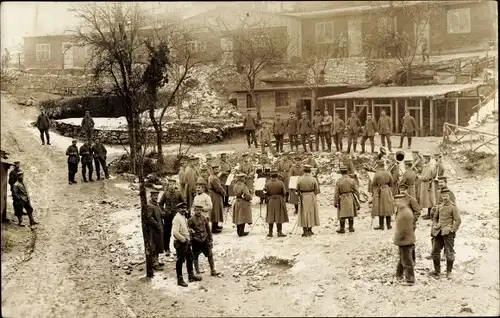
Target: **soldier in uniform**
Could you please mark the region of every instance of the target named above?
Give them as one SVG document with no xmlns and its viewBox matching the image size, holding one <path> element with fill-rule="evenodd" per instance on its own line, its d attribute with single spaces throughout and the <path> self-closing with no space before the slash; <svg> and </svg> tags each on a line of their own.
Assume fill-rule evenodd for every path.
<svg viewBox="0 0 500 318">
<path fill-rule="evenodd" d="M 209 178 L 208 184 L 208 188 L 209 192 L 212 202 L 212 209 L 210 215 L 210 220 L 212 223 L 212 233 L 221 233 L 222 226 L 218 227 L 219 222 L 223 223 L 223 198 L 226 194 L 225 190 L 221 184 L 220 180 L 218 176 L 219 172 L 219 165 L 212 165 L 212 173 Z"/>
<path fill-rule="evenodd" d="M 315 111 L 315 115 L 313 116 L 312 123 L 313 130 L 315 134 L 315 141 L 316 151 L 319 151 L 319 144 L 321 138 L 322 140 L 322 132 L 321 125 L 323 121 L 323 116 L 322 118 L 320 109 L 316 109 Z M 322 146 L 324 152 L 324 144 L 322 144 L 323 148 Z"/>
<path fill-rule="evenodd" d="M 81 125 L 82 130 L 85 132 L 87 143 L 91 143 L 93 136 L 93 132 L 95 124 L 94 121 L 90 115 L 90 113 L 89 111 L 85 111 L 85 115 L 82 120 Z"/>
<path fill-rule="evenodd" d="M 399 187 L 399 193 L 406 196 L 409 206 L 412 211 L 414 218 L 413 226 L 414 232 L 416 228 L 416 224 L 421 213 L 421 209 L 415 197 L 411 196 L 409 192 L 409 187 L 405 184 L 401 184 Z M 416 261 L 415 249 L 415 245 L 412 252 L 413 263 L 414 262 Z"/>
<path fill-rule="evenodd" d="M 393 196 L 397 194 L 398 194 L 398 182 L 400 174 L 400 171 L 399 164 L 396 159 L 394 153 L 390 153 L 389 156 L 389 168 L 391 168 L 390 172 L 392 177 L 393 181 L 391 189 Z"/>
<path fill-rule="evenodd" d="M 201 252 L 207 258 L 209 263 L 211 276 L 218 276 L 221 274 L 215 270 L 214 260 L 212 251 L 213 245 L 213 238 L 210 230 L 209 219 L 202 214 L 203 206 L 199 205 L 194 205 L 194 215 L 187 221 L 187 225 L 190 232 L 191 241 L 193 256 L 193 261 L 196 272 L 196 274 L 201 274 L 198 261 L 198 259 Z"/>
<path fill-rule="evenodd" d="M 445 168 L 443 163 L 442 156 L 439 152 L 434 155 L 435 159 L 435 162 L 433 174 L 434 178 L 433 177 L 432 189 L 434 192 L 434 197 L 437 198 L 438 194 L 438 178 L 444 176 L 445 172 Z"/>
<path fill-rule="evenodd" d="M 172 228 L 174 239 L 174 246 L 176 250 L 176 266 L 177 282 L 179 286 L 186 287 L 189 285 L 184 281 L 182 270 L 184 262 L 186 261 L 189 282 L 198 281 L 203 279 L 195 274 L 193 268 L 193 261 L 194 257 L 190 242 L 191 238 L 186 218 L 187 210 L 187 206 L 184 202 L 177 205 L 178 210 L 173 220 L 173 228 Z"/>
<path fill-rule="evenodd" d="M 417 176 L 415 172 L 412 167 L 412 160 L 406 160 L 404 161 L 405 167 L 405 171 L 402 176 L 402 178 L 399 184 L 401 185 L 405 185 L 408 187 L 408 191 L 409 195 L 415 198 L 416 198 L 415 185 L 415 183 Z"/>
<path fill-rule="evenodd" d="M 274 136 L 276 141 L 276 148 L 277 152 L 283 152 L 283 138 L 287 128 L 285 121 L 281 119 L 281 115 L 278 113 L 276 113 L 276 117 L 273 123 L 272 130 Z"/>
<path fill-rule="evenodd" d="M 82 173 L 83 181 L 86 182 L 91 181 L 89 182 L 93 182 L 92 176 L 93 170 L 93 166 L 92 162 L 93 160 L 92 149 L 91 145 L 87 142 L 85 142 L 80 148 L 79 153 L 81 157 L 82 169 Z M 86 173 L 88 169 L 88 181 L 87 181 L 87 178 Z"/>
<path fill-rule="evenodd" d="M 346 124 L 346 128 L 348 136 L 348 145 L 347 152 L 350 153 L 351 148 L 351 144 L 353 147 L 353 151 L 356 152 L 357 142 L 359 134 L 361 127 L 361 123 L 359 119 L 356 114 L 356 111 L 352 110 L 351 115 L 348 119 Z"/>
<path fill-rule="evenodd" d="M 296 154 L 294 160 L 295 158 L 295 161 L 292 165 L 289 171 L 289 176 L 290 178 L 294 176 L 301 176 L 302 174 L 301 159 L 300 155 Z M 298 214 L 299 208 L 299 197 L 297 192 L 296 189 L 290 189 L 289 192 L 289 203 L 293 204 L 295 208 L 295 214 Z"/>
<path fill-rule="evenodd" d="M 108 168 L 106 162 L 107 151 L 105 147 L 102 143 L 98 141 L 92 148 L 92 152 L 94 157 L 94 161 L 96 170 L 97 180 L 100 180 L 100 167 L 102 166 L 104 173 L 106 179 L 109 179 L 109 175 Z"/>
<path fill-rule="evenodd" d="M 186 193 L 185 175 L 186 163 L 186 159 L 181 157 L 180 159 L 179 157 L 179 163 L 180 165 L 178 177 L 179 183 L 179 189 L 185 198 L 186 199 L 187 199 L 185 195 Z"/>
<path fill-rule="evenodd" d="M 163 221 L 164 226 L 163 231 L 163 244 L 166 256 L 170 256 L 171 251 L 170 248 L 170 242 L 172 231 L 172 222 L 177 210 L 177 205 L 180 203 L 185 202 L 183 197 L 177 186 L 175 179 L 169 178 L 167 188 L 163 193 L 160 198 L 159 205 L 162 210 L 164 214 Z"/>
<path fill-rule="evenodd" d="M 391 141 L 392 129 L 392 122 L 391 117 L 387 116 L 385 111 L 383 110 L 382 109 L 378 122 L 379 133 L 381 138 L 381 143 L 384 148 L 387 140 L 387 146 L 389 151 L 392 152 L 392 145 Z"/>
<path fill-rule="evenodd" d="M 317 169 L 318 167 L 318 165 L 311 152 L 306 154 L 306 159 L 305 164 L 310 165 L 312 168 Z"/>
<path fill-rule="evenodd" d="M 193 199 L 196 193 L 196 182 L 199 176 L 197 171 L 197 167 L 199 160 L 197 157 L 191 157 L 188 165 L 185 170 L 184 174 L 184 178 L 183 182 L 185 186 L 184 195 L 187 206 L 187 217 L 190 217 L 190 212 L 192 207 Z"/>
<path fill-rule="evenodd" d="M 278 237 L 283 237 L 287 236 L 282 232 L 282 224 L 289 222 L 286 205 L 285 199 L 286 191 L 284 183 L 278 179 L 278 171 L 271 171 L 270 175 L 271 179 L 265 184 L 264 190 L 266 194 L 268 199 L 267 203 L 266 222 L 269 226 L 269 230 L 268 237 L 273 237 L 273 226 L 276 222 L 277 233 Z"/>
<path fill-rule="evenodd" d="M 325 109 L 324 112 L 323 120 L 321 126 L 322 135 L 321 136 L 322 150 L 325 151 L 324 144 L 325 146 L 325 138 L 328 151 L 329 152 L 331 152 L 332 134 L 333 117 L 330 115 L 327 109 Z"/>
<path fill-rule="evenodd" d="M 307 116 L 307 112 L 302 112 L 302 117 L 299 122 L 298 129 L 299 133 L 301 137 L 301 140 L 304 151 L 307 152 L 306 142 L 307 144 L 308 142 L 310 150 L 313 151 L 312 139 L 311 141 L 310 136 L 310 135 L 313 129 L 312 125 Z"/>
<path fill-rule="evenodd" d="M 242 237 L 248 235 L 248 232 L 245 232 L 245 225 L 254 223 L 252 219 L 251 202 L 253 197 L 248 188 L 245 184 L 245 180 L 247 176 L 243 173 L 241 173 L 236 175 L 237 181 L 234 188 L 236 199 L 233 210 L 233 223 L 236 224 L 238 237 Z"/>
<path fill-rule="evenodd" d="M 304 174 L 297 180 L 297 188 L 300 198 L 300 207 L 297 222 L 297 226 L 304 228 L 302 236 L 305 237 L 313 235 L 312 227 L 320 225 L 316 195 L 319 193 L 319 186 L 317 180 L 311 174 L 311 165 L 304 165 L 303 170 Z"/>
<path fill-rule="evenodd" d="M 334 199 L 334 205 L 337 209 L 337 217 L 340 223 L 340 229 L 336 232 L 341 234 L 345 233 L 345 223 L 347 218 L 349 225 L 349 232 L 354 232 L 354 219 L 357 215 L 357 212 L 360 208 L 354 196 L 359 196 L 358 189 L 356 183 L 353 179 L 348 176 L 348 169 L 344 166 L 340 166 L 340 173 L 343 175 L 337 180 L 336 185 Z"/>
<path fill-rule="evenodd" d="M 203 188 L 205 193 L 208 193 L 208 190 L 206 185 L 208 184 L 208 180 L 210 173 L 209 175 L 209 170 L 205 167 L 204 167 L 200 169 L 200 177 L 198 177 L 198 183 L 200 182 L 200 178 L 202 180 L 204 180 L 205 184 Z"/>
<path fill-rule="evenodd" d="M 50 120 L 48 116 L 43 109 L 37 119 L 36 126 L 39 130 L 40 134 L 40 137 L 42 141 L 42 145 L 45 145 L 44 134 L 47 140 L 47 145 L 51 145 L 50 142 L 49 127 L 50 129 Z"/>
<path fill-rule="evenodd" d="M 456 233 L 461 224 L 461 220 L 458 209 L 450 200 L 449 190 L 442 190 L 441 195 L 443 200 L 443 204 L 437 207 L 436 213 L 434 213 L 431 235 L 434 239 L 433 243 L 432 252 L 433 262 L 435 271 L 431 273 L 434 276 L 439 277 L 440 273 L 440 255 L 443 248 L 446 256 L 446 277 L 449 278 L 451 274 L 455 257 L 454 244 Z"/>
<path fill-rule="evenodd" d="M 405 110 L 405 114 L 403 118 L 402 119 L 402 133 L 400 139 L 400 147 L 398 148 L 403 148 L 404 137 L 406 136 L 408 141 L 408 149 L 411 149 L 412 138 L 413 134 L 417 129 L 415 118 L 411 116 L 409 110 Z"/>
<path fill-rule="evenodd" d="M 251 113 L 251 110 L 247 110 L 247 115 L 244 119 L 243 124 L 247 142 L 248 146 L 248 148 L 251 148 L 251 144 L 254 143 L 256 149 L 258 147 L 257 143 L 257 139 L 255 134 L 257 123 L 255 119 Z"/>
<path fill-rule="evenodd" d="M 419 203 L 422 209 L 427 209 L 427 214 L 422 216 L 423 219 L 430 219 L 430 213 L 432 208 L 435 204 L 435 193 L 432 189 L 433 177 L 433 168 L 430 162 L 430 155 L 424 155 L 424 166 L 422 172 L 421 179 L 420 194 L 420 198 Z"/>
<path fill-rule="evenodd" d="M 342 152 L 343 150 L 343 137 L 345 130 L 345 125 L 344 121 L 340 118 L 338 113 L 335 113 L 335 118 L 333 124 L 333 136 L 336 149 L 338 151 Z"/>
<path fill-rule="evenodd" d="M 14 185 L 17 181 L 18 172 L 22 171 L 21 170 L 20 165 L 20 161 L 16 161 L 15 160 L 13 169 L 9 172 L 9 176 L 8 180 L 9 186 L 10 184 L 11 194 L 13 191 Z"/>
<path fill-rule="evenodd" d="M 240 172 L 244 173 L 246 176 L 245 183 L 250 192 L 253 193 L 254 186 L 255 170 L 254 166 L 250 160 L 250 159 L 247 153 L 245 153 L 241 156 L 243 157 L 243 162 L 240 166 Z"/>
<path fill-rule="evenodd" d="M 270 129 L 269 128 L 267 123 L 264 123 L 260 129 L 258 133 L 260 144 L 261 142 L 261 151 L 263 154 L 266 153 L 266 147 L 269 147 L 270 151 L 274 154 L 275 152 L 273 147 L 271 143 L 272 138 L 272 134 Z"/>
<path fill-rule="evenodd" d="M 396 276 L 399 280 L 403 279 L 403 274 L 407 285 L 413 285 L 415 282 L 414 267 L 414 260 L 412 255 L 414 250 L 414 245 L 416 241 L 414 227 L 413 229 L 414 216 L 406 198 L 405 194 L 401 194 L 394 197 L 397 210 L 396 214 L 395 225 L 394 244 L 399 247 L 399 259 L 396 271 Z"/>
<path fill-rule="evenodd" d="M 226 186 L 226 182 L 228 178 L 231 173 L 231 167 L 229 163 L 228 162 L 226 153 L 221 153 L 220 158 L 220 181 L 226 192 L 226 195 L 224 196 L 223 203 L 224 207 L 229 207 L 229 186 Z"/>
<path fill-rule="evenodd" d="M 391 189 L 393 181 L 392 177 L 390 173 L 384 169 L 384 162 L 380 160 L 377 164 L 378 166 L 378 170 L 375 174 L 372 181 L 373 200 L 372 205 L 372 217 L 379 217 L 379 226 L 374 228 L 377 230 L 384 230 L 384 217 L 386 221 L 387 229 L 391 229 L 391 217 L 394 213 L 394 209 L 392 191 Z"/>
<path fill-rule="evenodd" d="M 283 182 L 285 186 L 286 193 L 285 197 L 285 201 L 288 202 L 289 194 L 289 183 L 290 177 L 289 172 L 293 164 L 293 160 L 292 159 L 294 154 L 293 152 L 291 153 L 286 154 L 286 157 L 284 157 L 282 162 L 278 165 L 278 173 L 282 175 L 283 177 Z"/>
<path fill-rule="evenodd" d="M 66 152 L 66 156 L 68 156 L 67 162 L 68 164 L 68 180 L 69 184 L 77 183 L 76 179 L 75 181 L 75 176 L 78 170 L 78 164 L 80 160 L 79 152 L 78 149 L 77 144 L 77 140 L 73 140 L 71 145 L 67 148 Z"/>
<path fill-rule="evenodd" d="M 421 174 L 423 167 L 423 158 L 420 156 L 419 151 L 412 151 L 412 159 L 413 163 L 412 166 L 417 176 L 416 180 L 415 181 L 415 190 L 416 198 L 419 202 L 420 205 L 420 193 L 421 179 L 419 175 Z"/>
<path fill-rule="evenodd" d="M 294 148 L 294 145 L 296 149 L 298 152 L 299 143 L 298 138 L 299 126 L 299 122 L 294 112 L 290 112 L 290 117 L 287 122 L 287 133 L 288 133 L 291 150 L 292 152 Z"/>
<path fill-rule="evenodd" d="M 23 180 L 24 174 L 20 169 L 17 173 L 17 180 L 13 186 L 12 193 L 14 209 L 15 214 L 18 219 L 18 225 L 22 227 L 24 226 L 22 223 L 22 219 L 24 212 L 22 211 L 26 210 L 29 220 L 31 226 L 38 224 L 33 217 L 33 210 L 28 193 Z"/>
<path fill-rule="evenodd" d="M 436 198 L 436 204 L 433 208 L 433 209 L 437 206 L 442 204 L 443 200 L 441 195 L 442 191 L 446 189 L 450 198 L 451 202 L 456 205 L 456 198 L 454 194 L 447 186 L 447 177 L 443 176 L 439 176 L 441 177 L 438 177 L 438 190 Z M 431 209 L 431 213 L 432 215 L 432 211 Z"/>
<path fill-rule="evenodd" d="M 196 188 L 196 194 L 193 200 L 193 204 L 195 204 L 203 207 L 203 212 L 202 210 L 203 215 L 209 217 L 209 215 L 213 207 L 213 206 L 210 195 L 208 193 L 207 188 L 208 180 L 203 177 L 199 177 L 197 181 Z"/>
<path fill-rule="evenodd" d="M 367 139 L 371 140 L 370 141 L 371 148 L 371 152 L 374 153 L 374 138 L 375 134 L 378 130 L 377 124 L 376 122 L 372 117 L 370 113 L 367 113 L 364 128 L 362 135 L 361 144 L 362 150 L 361 154 L 365 152 L 365 144 Z"/>
<path fill-rule="evenodd" d="M 151 191 L 150 195 L 150 199 L 144 213 L 142 213 L 142 225 L 143 237 L 145 245 L 146 259 L 146 267 L 147 277 L 153 277 L 153 270 L 160 270 L 164 264 L 159 264 L 158 255 L 164 251 L 163 246 L 163 229 L 162 212 L 157 202 L 159 191 Z"/>
</svg>

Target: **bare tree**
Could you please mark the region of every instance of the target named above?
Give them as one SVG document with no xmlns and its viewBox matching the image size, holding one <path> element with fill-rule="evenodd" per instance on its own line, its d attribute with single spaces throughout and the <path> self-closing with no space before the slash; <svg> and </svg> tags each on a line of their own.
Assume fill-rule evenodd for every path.
<svg viewBox="0 0 500 318">
<path fill-rule="evenodd" d="M 268 17 L 264 14 L 254 13 L 248 13 L 242 17 L 230 16 L 230 23 L 228 18 L 220 17 L 216 18 L 216 24 L 210 28 L 221 37 L 226 37 L 231 39 L 231 44 L 221 48 L 224 54 L 228 54 L 234 58 L 237 72 L 241 75 L 241 81 L 247 90 L 251 97 L 251 107 L 255 107 L 257 111 L 257 119 L 261 121 L 261 106 L 256 97 L 255 89 L 258 82 L 258 78 L 267 67 L 283 62 L 286 58 L 287 54 L 292 42 L 288 38 L 287 34 L 276 32 L 273 23 L 272 18 Z"/>
<path fill-rule="evenodd" d="M 364 44 L 367 51 L 376 52 L 380 57 L 387 58 L 395 58 L 401 66 L 406 76 L 406 85 L 411 85 L 411 71 L 421 40 L 428 25 L 432 9 L 436 7 L 432 1 L 427 2 L 423 1 L 421 2 L 409 3 L 405 1 L 389 1 L 389 4 L 377 5 L 377 14 L 365 15 L 371 20 L 373 27 L 365 36 Z"/>
</svg>

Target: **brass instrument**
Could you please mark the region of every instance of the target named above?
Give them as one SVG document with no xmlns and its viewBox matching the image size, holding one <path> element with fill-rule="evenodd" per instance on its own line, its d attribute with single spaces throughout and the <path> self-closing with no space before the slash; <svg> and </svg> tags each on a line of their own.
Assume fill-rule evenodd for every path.
<svg viewBox="0 0 500 318">
<path fill-rule="evenodd" d="M 397 151 L 395 155 L 396 160 L 397 161 L 393 163 L 387 171 L 391 171 L 395 166 L 403 161 L 404 161 L 405 155 L 406 154 L 402 151 Z"/>
<path fill-rule="evenodd" d="M 379 160 L 384 156 L 387 154 L 387 149 L 384 147 L 380 147 L 379 150 L 379 154 L 377 156 L 377 160 Z"/>
</svg>

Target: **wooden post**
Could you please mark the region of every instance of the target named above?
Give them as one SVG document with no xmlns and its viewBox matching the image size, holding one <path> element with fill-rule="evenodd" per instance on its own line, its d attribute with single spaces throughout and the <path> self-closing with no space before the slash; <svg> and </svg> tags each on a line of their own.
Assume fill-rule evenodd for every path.
<svg viewBox="0 0 500 318">
<path fill-rule="evenodd" d="M 374 104 L 374 100 L 370 100 L 369 99 L 369 103 L 371 101 L 371 108 L 372 118 L 375 119 L 375 111 L 374 113 L 375 108 Z"/>
<path fill-rule="evenodd" d="M 447 99 L 445 102 L 445 122 L 448 122 L 448 116 L 449 118 L 448 112 L 448 108 L 449 104 Z"/>
<path fill-rule="evenodd" d="M 424 135 L 423 117 L 423 99 L 420 99 L 420 105 L 419 109 L 420 115 L 419 113 L 420 121 L 420 137 L 423 137 Z"/>
<path fill-rule="evenodd" d="M 348 111 L 348 100 L 346 100 L 348 99 L 344 100 L 344 105 L 345 111 L 344 122 L 347 122 L 348 114 L 347 115 Z"/>
<path fill-rule="evenodd" d="M 395 129 L 395 133 L 399 133 L 399 106 L 398 99 L 396 99 L 395 102 L 395 122 L 396 126 Z"/>
<path fill-rule="evenodd" d="M 333 101 L 333 112 L 332 115 L 334 119 L 335 117 L 336 105 L 336 101 Z"/>
<path fill-rule="evenodd" d="M 393 107 L 394 102 L 392 99 L 390 102 L 390 114 L 391 122 L 391 126 L 394 125 L 394 105 Z"/>
<path fill-rule="evenodd" d="M 477 106 L 478 104 L 476 115 L 477 113 L 476 118 L 477 123 L 479 120 L 479 111 L 481 107 L 482 106 L 478 106 L 481 104 L 481 100 L 482 99 L 478 98 L 478 102 Z"/>
<path fill-rule="evenodd" d="M 429 135 L 435 136 L 434 135 L 434 109 L 433 98 L 429 99 L 430 113 L 430 130 Z"/>
<path fill-rule="evenodd" d="M 455 125 L 459 126 L 458 125 L 459 123 L 458 112 L 459 100 L 457 97 L 455 100 Z"/>
</svg>

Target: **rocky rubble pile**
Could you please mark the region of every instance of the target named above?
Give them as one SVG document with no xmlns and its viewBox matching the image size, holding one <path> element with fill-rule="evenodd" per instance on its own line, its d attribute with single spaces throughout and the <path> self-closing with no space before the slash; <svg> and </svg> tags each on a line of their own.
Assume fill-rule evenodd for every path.
<svg viewBox="0 0 500 318">
<path fill-rule="evenodd" d="M 68 74 L 64 75 L 51 74 L 39 75 L 34 74 L 22 71 L 18 71 L 16 81 L 12 84 L 16 87 L 35 91 L 44 92 L 61 95 L 69 95 L 73 96 L 80 95 L 87 95 L 91 91 L 96 91 L 95 84 L 91 75 L 72 76 Z"/>
</svg>

